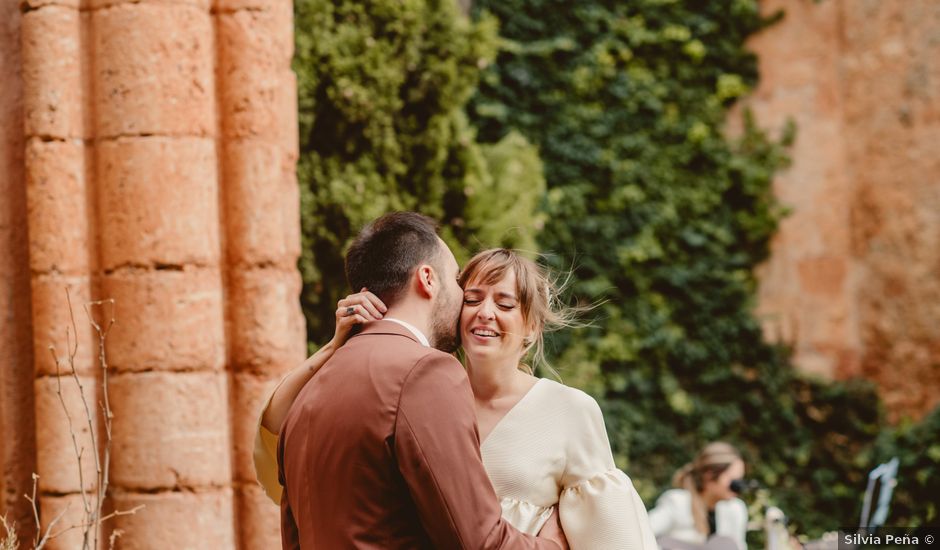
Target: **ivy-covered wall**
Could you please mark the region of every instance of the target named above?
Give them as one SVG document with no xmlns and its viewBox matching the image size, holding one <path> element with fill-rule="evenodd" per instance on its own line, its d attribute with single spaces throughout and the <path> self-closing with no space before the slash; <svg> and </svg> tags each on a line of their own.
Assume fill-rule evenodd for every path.
<svg viewBox="0 0 940 550">
<path fill-rule="evenodd" d="M 539 238 L 543 249 L 553 251 L 557 269 L 574 265 L 575 297 L 606 300 L 591 328 L 556 337 L 557 366 L 568 381 L 589 389 L 602 401 L 619 464 L 632 475 L 649 504 L 694 450 L 709 440 L 728 439 L 745 449 L 751 471 L 803 528 L 812 532 L 851 524 L 865 463 L 855 458 L 878 435 L 879 413 L 875 395 L 867 385 L 830 386 L 801 379 L 788 363 L 786 351 L 766 345 L 753 314 L 754 267 L 767 256 L 769 240 L 783 212 L 769 191 L 773 172 L 787 162 L 783 151 L 793 132 L 771 139 L 748 122 L 743 138 L 731 140 L 723 132 L 728 107 L 757 81 L 755 59 L 744 47 L 745 38 L 770 22 L 761 19 L 755 2 L 642 2 L 477 1 L 477 13 L 493 13 L 500 21 L 505 44 L 495 64 L 485 72 L 470 111 L 483 139 L 498 140 L 506 132 L 517 129 L 540 147 L 549 191 L 543 205 L 549 220 Z"/>
</svg>

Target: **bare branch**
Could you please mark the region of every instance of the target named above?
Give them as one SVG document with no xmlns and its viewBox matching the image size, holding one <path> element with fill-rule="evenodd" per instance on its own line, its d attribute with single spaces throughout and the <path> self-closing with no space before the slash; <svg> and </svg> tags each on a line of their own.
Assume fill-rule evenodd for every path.
<svg viewBox="0 0 940 550">
<path fill-rule="evenodd" d="M 40 550 L 51 540 L 56 536 L 52 534 L 52 530 L 59 521 L 63 518 L 69 507 L 69 503 L 64 507 L 48 525 L 46 532 L 36 544 L 33 550 Z"/>
<path fill-rule="evenodd" d="M 35 472 L 32 475 L 33 484 L 32 491 L 32 496 L 28 495 L 23 496 L 31 503 L 34 519 L 37 530 L 36 538 L 34 540 L 34 546 L 38 544 L 41 531 L 41 525 L 39 512 L 36 500 L 36 495 L 39 476 Z"/>
<path fill-rule="evenodd" d="M 118 510 L 104 516 L 94 522 L 84 522 L 71 525 L 62 529 L 51 536 L 50 538 L 54 538 L 64 533 L 74 529 L 87 529 L 92 527 L 96 527 L 115 517 L 121 516 L 132 515 L 146 507 L 142 504 L 136 506 L 132 509 L 128 510 Z"/>
<path fill-rule="evenodd" d="M 68 374 L 62 372 L 63 366 L 53 345 L 49 347 L 54 359 L 56 370 L 56 394 L 66 416 L 74 452 L 79 466 L 79 490 L 83 507 L 83 517 L 79 523 L 54 531 L 54 527 L 64 517 L 68 505 L 49 523 L 43 535 L 36 495 L 39 476 L 34 473 L 32 495 L 24 495 L 32 506 L 38 534 L 34 540 L 34 550 L 39 550 L 49 541 L 73 529 L 82 529 L 83 550 L 98 550 L 98 540 L 103 522 L 119 516 L 134 514 L 145 506 L 139 505 L 130 510 L 117 510 L 103 516 L 104 501 L 108 496 L 113 413 L 110 408 L 109 393 L 109 372 L 106 351 L 106 339 L 115 322 L 114 313 L 114 299 L 89 302 L 83 305 L 86 315 L 98 338 L 98 362 L 101 369 L 101 399 L 97 401 L 98 407 L 91 406 L 85 392 L 85 388 L 77 371 L 75 361 L 78 349 L 78 333 L 69 291 L 66 287 L 66 299 L 69 310 L 71 326 L 66 328 L 67 361 L 71 376 L 79 392 L 91 441 L 96 474 L 96 486 L 93 490 L 85 485 L 83 462 L 85 448 L 80 443 L 74 420 L 65 400 L 61 379 Z M 109 536 L 109 548 L 113 548 L 122 532 L 116 528 Z M 93 314 L 92 307 L 101 307 L 107 322 L 99 322 Z M 104 438 L 99 440 L 96 425 L 100 421 L 104 431 Z M 13 550 L 1 546 L 0 550 Z M 97 414 L 100 408 L 101 419 Z"/>
</svg>

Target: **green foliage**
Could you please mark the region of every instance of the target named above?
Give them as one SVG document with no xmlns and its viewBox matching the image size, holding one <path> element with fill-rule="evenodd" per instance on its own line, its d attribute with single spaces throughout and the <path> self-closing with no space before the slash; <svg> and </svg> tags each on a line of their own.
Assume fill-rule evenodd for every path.
<svg viewBox="0 0 940 550">
<path fill-rule="evenodd" d="M 470 111 L 482 139 L 495 141 L 516 130 L 540 147 L 549 189 L 542 205 L 548 221 L 538 240 L 561 270 L 574 266 L 572 294 L 586 300 L 606 299 L 591 327 L 553 338 L 557 366 L 567 380 L 588 390 L 601 400 L 619 466 L 627 468 L 648 504 L 666 487 L 673 472 L 705 442 L 724 438 L 740 445 L 748 457 L 752 474 L 771 488 L 773 496 L 803 531 L 811 534 L 855 523 L 872 443 L 882 425 L 877 396 L 866 384 L 826 384 L 801 378 L 788 363 L 786 351 L 764 344 L 760 325 L 753 315 L 754 267 L 768 255 L 768 242 L 784 212 L 771 196 L 771 176 L 787 162 L 782 149 L 794 135 L 791 127 L 775 141 L 756 128 L 745 113 L 741 135 L 729 139 L 724 128 L 730 105 L 752 87 L 757 78 L 755 57 L 744 48 L 745 39 L 768 23 L 751 0 L 713 2 L 660 0 L 630 2 L 539 0 L 479 0 L 474 6 L 483 21 L 490 13 L 500 20 L 503 45 L 496 62 L 485 72 Z"/>
<path fill-rule="evenodd" d="M 335 302 L 348 292 L 343 269 L 343 249 L 363 224 L 391 210 L 419 210 L 445 223 L 444 235 L 460 260 L 465 260 L 470 249 L 498 244 L 532 246 L 534 230 L 541 222 L 532 209 L 544 189 L 540 162 L 534 148 L 518 135 L 509 135 L 497 143 L 480 147 L 464 113 L 464 105 L 475 88 L 481 68 L 492 62 L 496 49 L 495 20 L 485 17 L 474 23 L 457 15 L 452 1 L 398 0 L 350 1 L 301 0 L 295 3 L 296 53 L 294 68 L 298 76 L 301 156 L 298 165 L 301 193 L 303 250 L 301 265 L 305 285 L 302 299 L 311 342 L 324 342 L 332 335 Z"/>
<path fill-rule="evenodd" d="M 905 419 L 895 430 L 884 434 L 879 440 L 876 449 L 878 462 L 885 462 L 895 456 L 899 458 L 898 484 L 895 490 L 889 516 L 889 525 L 914 527 L 927 526 L 940 527 L 940 474 L 940 406 L 918 424 Z"/>
</svg>

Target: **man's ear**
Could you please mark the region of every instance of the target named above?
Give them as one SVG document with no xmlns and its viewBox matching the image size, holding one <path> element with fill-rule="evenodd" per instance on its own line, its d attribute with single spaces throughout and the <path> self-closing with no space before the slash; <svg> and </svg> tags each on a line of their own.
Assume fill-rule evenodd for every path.
<svg viewBox="0 0 940 550">
<path fill-rule="evenodd" d="M 430 265 L 422 264 L 417 268 L 415 274 L 418 293 L 427 298 L 432 298 L 437 290 L 438 283 L 434 269 Z"/>
</svg>

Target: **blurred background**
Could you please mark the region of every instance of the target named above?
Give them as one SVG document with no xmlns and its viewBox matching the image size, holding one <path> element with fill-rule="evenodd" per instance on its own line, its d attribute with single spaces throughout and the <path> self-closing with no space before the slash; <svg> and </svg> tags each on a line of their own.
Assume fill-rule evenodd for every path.
<svg viewBox="0 0 940 550">
<path fill-rule="evenodd" d="M 572 304 L 600 304 L 587 315 L 592 326 L 551 335 L 548 358 L 565 383 L 582 388 L 601 402 L 617 464 L 629 474 L 648 507 L 703 444 L 720 439 L 738 446 L 760 488 L 745 495 L 755 519 L 771 504 L 787 513 L 791 532 L 810 538 L 857 524 L 869 470 L 896 456 L 900 462 L 887 525 L 937 526 L 940 489 L 940 90 L 940 4 L 927 0 L 519 1 L 341 0 L 184 0 L 8 1 L 0 9 L 0 108 L 4 112 L 0 148 L 0 383 L 0 514 L 16 522 L 26 547 L 37 530 L 28 500 L 36 471 L 45 524 L 61 509 L 81 512 L 80 495 L 96 491 L 94 470 L 79 479 L 71 434 L 103 451 L 109 426 L 100 418 L 84 431 L 66 423 L 62 408 L 82 415 L 81 393 L 55 390 L 83 379 L 92 405 L 103 396 L 98 340 L 80 305 L 93 299 L 116 300 L 90 309 L 117 322 L 106 337 L 114 418 L 109 494 L 117 510 L 147 507 L 107 523 L 124 531 L 117 548 L 268 548 L 277 546 L 277 511 L 254 484 L 249 454 L 260 405 L 275 380 L 332 336 L 335 302 L 349 292 L 343 273 L 343 249 L 363 224 L 389 210 L 417 210 L 438 219 L 459 262 L 493 245 L 520 248 L 571 280 L 565 299 Z M 82 541 L 61 536 L 49 546 L 81 547 Z M 69 288 L 77 323 L 72 327 L 63 288 Z M 747 538 L 753 548 L 765 544 L 757 530 Z"/>
</svg>

